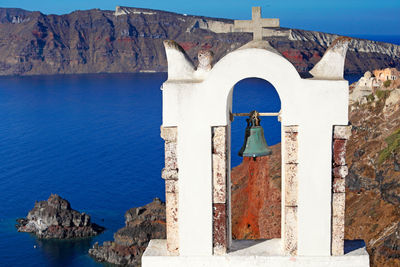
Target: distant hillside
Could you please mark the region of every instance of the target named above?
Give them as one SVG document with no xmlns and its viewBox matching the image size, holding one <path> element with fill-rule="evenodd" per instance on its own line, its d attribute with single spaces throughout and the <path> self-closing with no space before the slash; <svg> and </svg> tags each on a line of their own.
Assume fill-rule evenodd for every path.
<svg viewBox="0 0 400 267">
<path fill-rule="evenodd" d="M 167 66 L 162 41 L 166 39 L 174 39 L 182 45 L 192 59 L 196 61 L 197 51 L 202 48 L 210 48 L 215 54 L 216 59 L 241 46 L 253 38 L 251 33 L 228 32 L 233 24 L 233 20 L 184 15 L 168 12 L 145 9 L 119 8 L 117 12 L 100 10 L 77 11 L 64 15 L 45 15 L 39 12 L 31 12 L 20 9 L 0 8 L 0 75 L 24 75 L 47 74 L 112 72 L 167 71 Z M 337 35 L 316 32 L 279 28 L 272 33 L 279 36 L 265 38 L 301 72 L 306 72 L 320 59 L 327 47 Z M 356 39 L 351 44 L 345 67 L 346 73 L 360 73 L 370 69 L 389 67 L 400 67 L 400 46 L 364 40 Z"/>
</svg>

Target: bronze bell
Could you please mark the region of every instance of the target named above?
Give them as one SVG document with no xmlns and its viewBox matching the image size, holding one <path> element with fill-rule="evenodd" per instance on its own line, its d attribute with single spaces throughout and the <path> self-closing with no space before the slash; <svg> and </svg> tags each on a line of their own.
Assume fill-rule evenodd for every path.
<svg viewBox="0 0 400 267">
<path fill-rule="evenodd" d="M 253 157 L 253 158 L 261 156 L 272 155 L 272 150 L 268 146 L 264 136 L 264 132 L 262 127 L 260 125 L 260 121 L 259 116 L 257 111 L 252 111 L 248 120 L 247 118 L 247 126 L 245 132 L 245 138 L 244 143 L 238 154 L 242 157 Z"/>
</svg>

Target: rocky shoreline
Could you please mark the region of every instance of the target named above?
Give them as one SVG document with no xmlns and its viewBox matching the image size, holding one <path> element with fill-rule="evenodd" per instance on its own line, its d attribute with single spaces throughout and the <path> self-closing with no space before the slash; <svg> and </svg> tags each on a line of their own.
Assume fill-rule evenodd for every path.
<svg viewBox="0 0 400 267">
<path fill-rule="evenodd" d="M 48 239 L 52 238 L 59 239 L 81 238 L 94 236 L 103 232 L 105 228 L 94 223 L 92 223 L 89 215 L 85 213 L 81 213 L 72 209 L 70 203 L 56 194 L 51 194 L 48 200 L 36 202 L 34 207 L 28 214 L 26 218 L 21 218 L 17 219 L 16 229 L 20 232 L 25 232 L 32 233 L 41 238 Z"/>
<path fill-rule="evenodd" d="M 89 255 L 98 261 L 102 262 L 106 262 L 118 265 L 129 266 L 140 266 L 141 262 L 141 257 L 151 239 L 166 239 L 166 222 L 165 203 L 156 197 L 152 202 L 142 207 L 132 208 L 125 213 L 125 227 L 121 228 L 114 235 L 114 241 L 107 241 L 100 245 L 96 242 L 93 247 L 89 250 Z"/>
</svg>

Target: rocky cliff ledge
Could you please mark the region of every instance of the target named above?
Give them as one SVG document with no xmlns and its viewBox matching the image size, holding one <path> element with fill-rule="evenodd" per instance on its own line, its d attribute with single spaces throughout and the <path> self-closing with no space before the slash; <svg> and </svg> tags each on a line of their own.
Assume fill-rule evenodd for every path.
<svg viewBox="0 0 400 267">
<path fill-rule="evenodd" d="M 129 209 L 125 214 L 125 222 L 126 226 L 118 230 L 114 235 L 114 241 L 105 241 L 101 247 L 97 242 L 88 253 L 98 261 L 112 263 L 117 265 L 132 266 L 140 266 L 141 261 L 141 257 L 151 239 L 166 239 L 166 221 L 165 204 L 157 198 L 150 203 L 142 207 L 134 208 Z"/>
<path fill-rule="evenodd" d="M 229 31 L 233 26 L 233 20 L 193 16 L 155 10 L 120 7 L 117 12 L 97 9 L 73 12 L 65 15 L 46 15 L 39 12 L 32 12 L 20 9 L 0 8 L 0 75 L 23 75 L 89 73 L 115 73 L 149 71 L 164 72 L 168 69 L 162 41 L 166 39 L 173 39 L 183 47 L 193 61 L 197 62 L 197 52 L 201 49 L 210 49 L 214 52 L 216 61 L 229 52 L 240 47 L 252 39 L 251 33 Z M 278 28 L 264 38 L 296 67 L 299 72 L 307 72 L 319 61 L 327 48 L 338 35 L 285 28 Z M 355 39 L 350 43 L 345 66 L 345 73 L 362 73 L 372 68 L 400 67 L 400 46 L 392 44 Z"/>
<path fill-rule="evenodd" d="M 347 144 L 346 162 L 349 167 L 349 173 L 346 179 L 346 195 L 345 238 L 350 239 L 364 239 L 371 257 L 371 266 L 400 266 L 400 151 L 400 83 L 398 79 L 390 82 L 385 81 L 378 87 L 374 87 L 369 96 L 350 106 L 350 121 L 352 125 L 352 135 Z"/>
<path fill-rule="evenodd" d="M 55 238 L 59 239 L 80 238 L 94 236 L 104 231 L 105 228 L 91 222 L 89 214 L 81 213 L 72 209 L 69 202 L 56 194 L 52 194 L 47 201 L 36 202 L 34 207 L 28 214 L 26 218 L 21 218 L 17 220 L 18 224 L 16 226 L 19 232 L 27 232 L 36 234 L 40 238 Z"/>
</svg>

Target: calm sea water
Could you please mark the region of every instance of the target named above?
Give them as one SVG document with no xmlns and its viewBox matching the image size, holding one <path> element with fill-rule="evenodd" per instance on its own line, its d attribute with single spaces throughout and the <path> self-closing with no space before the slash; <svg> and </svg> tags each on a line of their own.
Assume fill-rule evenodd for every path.
<svg viewBox="0 0 400 267">
<path fill-rule="evenodd" d="M 113 233 L 124 225 L 124 213 L 129 208 L 146 204 L 156 197 L 164 198 L 164 183 L 160 176 L 163 165 L 163 141 L 159 136 L 161 121 L 161 85 L 166 79 L 166 74 L 111 74 L 25 77 L 0 77 L 0 262 L 0 266 L 102 266 L 87 255 L 88 249 L 97 241 L 112 240 Z M 37 200 L 47 199 L 51 193 L 56 193 L 69 200 L 73 208 L 90 214 L 93 221 L 107 228 L 106 232 L 95 238 L 70 241 L 40 240 L 29 234 L 17 232 L 14 226 L 16 218 L 25 216 Z M 280 99 L 274 88 L 268 82 L 257 79 L 247 79 L 235 85 L 233 112 L 247 112 L 256 109 L 262 112 L 276 112 L 280 110 Z M 236 118 L 232 124 L 232 167 L 242 162 L 237 153 L 243 143 L 245 118 Z M 264 128 L 268 144 L 273 145 L 280 142 L 280 124 L 276 118 L 263 118 L 261 123 Z M 353 81 L 360 76 L 352 76 L 349 80 Z"/>
<path fill-rule="evenodd" d="M 0 265 L 7 266 L 93 266 L 97 265 L 86 253 L 94 241 L 112 240 L 112 233 L 124 225 L 124 212 L 131 207 L 145 204 L 151 201 L 153 197 L 163 197 L 164 186 L 160 174 L 163 156 L 163 143 L 159 136 L 159 127 L 161 123 L 161 96 L 160 85 L 166 78 L 166 74 L 142 74 L 138 75 L 87 75 L 20 77 L 0 78 L 0 260 Z M 15 218 L 25 216 L 34 205 L 34 201 L 47 199 L 51 193 L 56 193 L 69 200 L 73 208 L 91 215 L 93 221 L 106 227 L 107 231 L 98 237 L 79 241 L 41 241 L 28 234 L 15 232 Z"/>
<path fill-rule="evenodd" d="M 400 45 L 400 35 L 350 35 L 351 37 L 355 37 L 364 39 L 377 41 L 382 42 L 392 43 L 393 44 Z"/>
</svg>

